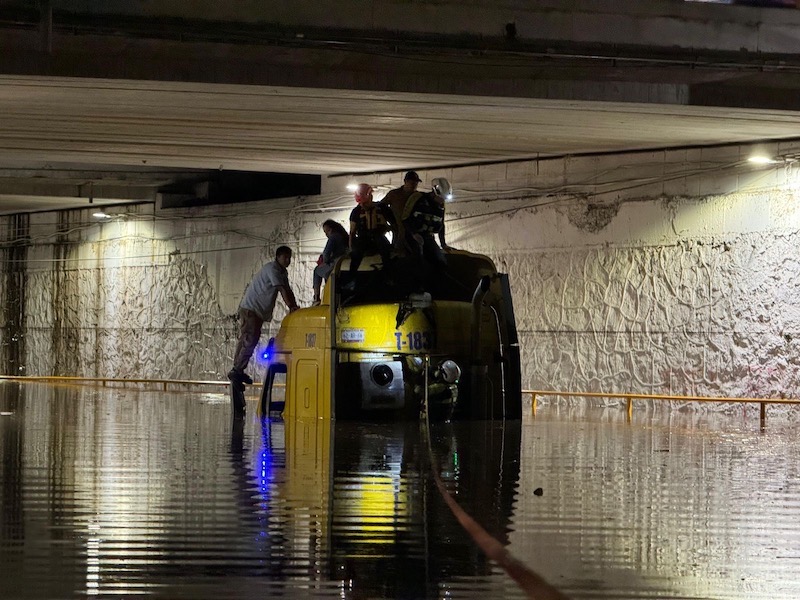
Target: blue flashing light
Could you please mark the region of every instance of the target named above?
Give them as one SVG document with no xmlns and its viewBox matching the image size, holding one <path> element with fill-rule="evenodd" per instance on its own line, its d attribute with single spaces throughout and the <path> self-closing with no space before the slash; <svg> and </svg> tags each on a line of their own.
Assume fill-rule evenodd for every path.
<svg viewBox="0 0 800 600">
<path fill-rule="evenodd" d="M 270 339 L 266 347 L 260 356 L 263 361 L 268 364 L 270 363 L 273 357 L 274 353 L 274 338 L 270 338 Z"/>
</svg>

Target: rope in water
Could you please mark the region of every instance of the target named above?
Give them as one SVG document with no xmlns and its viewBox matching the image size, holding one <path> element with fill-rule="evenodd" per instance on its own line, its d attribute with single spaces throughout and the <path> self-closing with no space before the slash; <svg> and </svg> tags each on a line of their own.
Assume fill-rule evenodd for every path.
<svg viewBox="0 0 800 600">
<path fill-rule="evenodd" d="M 506 548 L 466 512 L 461 507 L 446 488 L 440 476 L 435 464 L 431 438 L 428 404 L 428 359 L 426 355 L 424 388 L 425 386 L 424 403 L 425 418 L 422 422 L 425 431 L 428 453 L 431 469 L 438 491 L 459 523 L 488 558 L 498 564 L 532 600 L 568 600 L 568 597 L 549 584 L 540 576 L 534 572 L 510 554 Z"/>
</svg>

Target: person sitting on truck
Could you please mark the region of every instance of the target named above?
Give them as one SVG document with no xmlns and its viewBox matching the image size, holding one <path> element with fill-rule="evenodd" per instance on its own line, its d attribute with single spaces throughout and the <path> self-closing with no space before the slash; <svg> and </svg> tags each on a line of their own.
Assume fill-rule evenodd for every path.
<svg viewBox="0 0 800 600">
<path fill-rule="evenodd" d="M 275 260 L 263 266 L 250 283 L 239 306 L 238 316 L 241 321 L 240 334 L 235 350 L 233 367 L 228 374 L 228 378 L 233 382 L 251 384 L 254 380 L 244 371 L 259 341 L 263 323 L 271 321 L 278 294 L 280 293 L 290 312 L 296 311 L 299 307 L 289 283 L 287 268 L 291 262 L 292 250 L 286 246 L 277 247 Z"/>
<path fill-rule="evenodd" d="M 323 231 L 327 237 L 327 241 L 324 249 L 318 260 L 318 266 L 314 269 L 313 276 L 313 287 L 314 293 L 312 306 L 320 305 L 320 295 L 322 282 L 327 279 L 333 269 L 335 261 L 347 252 L 349 244 L 349 238 L 348 233 L 342 225 L 336 221 L 329 219 L 323 222 L 322 227 Z"/>
<path fill-rule="evenodd" d="M 369 184 L 361 183 L 355 193 L 355 199 L 358 205 L 351 213 L 349 219 L 350 223 L 349 244 L 351 251 L 349 273 L 356 273 L 364 256 L 369 251 L 377 251 L 380 255 L 385 269 L 390 264 L 391 245 L 386 236 L 387 232 L 394 231 L 394 221 L 391 209 L 382 203 L 373 203 L 373 189 Z"/>
</svg>

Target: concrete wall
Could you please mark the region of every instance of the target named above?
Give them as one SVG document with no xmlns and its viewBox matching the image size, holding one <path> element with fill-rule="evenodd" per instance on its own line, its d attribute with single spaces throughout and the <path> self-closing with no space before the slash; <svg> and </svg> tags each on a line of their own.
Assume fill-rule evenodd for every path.
<svg viewBox="0 0 800 600">
<path fill-rule="evenodd" d="M 511 278 L 523 356 L 523 386 L 537 388 L 741 396 L 799 396 L 800 310 L 797 306 L 800 212 L 795 163 L 755 167 L 746 161 L 753 147 L 676 151 L 501 164 L 446 171 L 420 172 L 426 186 L 434 176 L 448 176 L 458 196 L 448 207 L 448 242 L 454 246 L 490 255 Z M 302 305 L 311 303 L 311 270 L 324 241 L 318 225 L 327 217 L 345 221 L 352 204 L 343 179 L 327 179 L 322 196 L 185 211 L 155 210 L 149 205 L 133 206 L 109 222 L 94 223 L 89 210 L 36 214 L 0 220 L 3 248 L 0 290 L 7 301 L 0 329 L 0 363 L 5 373 L 133 377 L 221 379 L 229 367 L 237 330 L 234 316 L 241 296 L 252 275 L 283 242 L 297 250 L 289 275 Z M 384 190 L 399 183 L 398 175 L 364 178 Z M 285 309 L 280 302 L 274 323 L 264 331 L 263 342 L 276 331 Z M 798 149 L 774 145 L 766 150 L 792 156 Z"/>
</svg>

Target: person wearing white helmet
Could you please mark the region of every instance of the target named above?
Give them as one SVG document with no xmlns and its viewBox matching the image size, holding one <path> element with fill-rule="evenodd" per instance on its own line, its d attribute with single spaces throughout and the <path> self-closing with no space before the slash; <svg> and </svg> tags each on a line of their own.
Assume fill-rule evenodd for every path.
<svg viewBox="0 0 800 600">
<path fill-rule="evenodd" d="M 432 192 L 414 192 L 407 200 L 404 207 L 402 218 L 407 246 L 413 256 L 422 257 L 430 261 L 433 265 L 441 268 L 446 266 L 446 258 L 442 250 L 448 250 L 450 246 L 446 245 L 444 220 L 445 208 L 445 200 L 452 192 L 449 182 L 443 178 L 437 178 L 432 181 Z M 434 234 L 438 235 L 441 244 L 441 248 L 435 243 Z"/>
<path fill-rule="evenodd" d="M 441 209 L 442 221 L 437 233 L 440 244 L 442 249 L 446 250 L 450 249 L 445 240 L 445 222 L 444 218 L 445 206 L 445 202 L 452 199 L 452 187 L 449 181 L 445 178 L 436 178 L 431 181 L 432 189 L 432 193 L 434 194 Z"/>
<path fill-rule="evenodd" d="M 428 372 L 427 391 L 425 387 L 425 362 L 422 356 L 410 355 L 406 357 L 406 363 L 413 383 L 413 393 L 422 411 L 428 409 L 436 411 L 436 415 L 452 419 L 458 400 L 458 385 L 462 374 L 459 366 L 453 359 L 444 359 L 437 364 L 428 366 Z M 425 400 L 427 395 L 427 405 Z"/>
<path fill-rule="evenodd" d="M 435 375 L 441 378 L 445 383 L 452 384 L 457 384 L 461 376 L 461 369 L 455 361 L 451 359 L 446 359 L 438 365 Z"/>
</svg>

